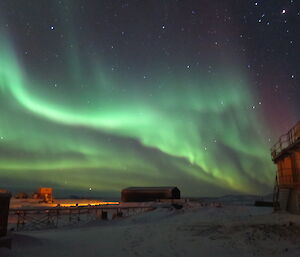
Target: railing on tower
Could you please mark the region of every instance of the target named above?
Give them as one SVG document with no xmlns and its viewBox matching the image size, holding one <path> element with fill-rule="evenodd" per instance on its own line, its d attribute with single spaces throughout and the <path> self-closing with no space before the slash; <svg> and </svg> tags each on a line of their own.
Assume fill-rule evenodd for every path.
<svg viewBox="0 0 300 257">
<path fill-rule="evenodd" d="M 300 141 L 300 120 L 296 125 L 289 130 L 286 134 L 282 135 L 279 139 L 273 146 L 271 149 L 271 153 L 273 160 L 277 158 L 280 153 L 285 149 L 294 144 Z"/>
</svg>

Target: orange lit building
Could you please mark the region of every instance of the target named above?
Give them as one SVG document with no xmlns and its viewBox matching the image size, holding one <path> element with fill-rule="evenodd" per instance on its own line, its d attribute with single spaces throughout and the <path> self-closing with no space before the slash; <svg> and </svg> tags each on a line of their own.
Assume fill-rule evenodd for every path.
<svg viewBox="0 0 300 257">
<path fill-rule="evenodd" d="M 274 205 L 276 209 L 282 210 L 286 210 L 293 213 L 300 213 L 300 121 L 296 125 L 285 134 L 280 137 L 278 141 L 271 149 L 272 159 L 277 166 L 276 182 L 274 192 Z"/>
<path fill-rule="evenodd" d="M 52 188 L 39 187 L 36 193 L 37 194 L 35 194 L 37 198 L 42 199 L 46 202 L 53 202 L 53 192 Z"/>
</svg>

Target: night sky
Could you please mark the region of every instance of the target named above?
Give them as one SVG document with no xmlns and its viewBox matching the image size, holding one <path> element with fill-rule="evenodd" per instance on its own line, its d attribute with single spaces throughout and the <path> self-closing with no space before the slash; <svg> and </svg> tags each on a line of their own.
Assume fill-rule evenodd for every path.
<svg viewBox="0 0 300 257">
<path fill-rule="evenodd" d="M 117 195 L 122 188 L 129 186 L 156 186 L 177 185 L 185 196 L 212 196 L 235 193 L 258 194 L 270 193 L 275 179 L 275 169 L 270 156 L 270 146 L 299 119 L 300 43 L 300 5 L 298 0 L 267 0 L 261 1 L 235 0 L 184 0 L 122 1 L 116 0 L 90 1 L 0 0 L 0 187 L 12 190 L 33 190 L 39 186 L 53 186 L 55 191 L 97 195 Z"/>
</svg>

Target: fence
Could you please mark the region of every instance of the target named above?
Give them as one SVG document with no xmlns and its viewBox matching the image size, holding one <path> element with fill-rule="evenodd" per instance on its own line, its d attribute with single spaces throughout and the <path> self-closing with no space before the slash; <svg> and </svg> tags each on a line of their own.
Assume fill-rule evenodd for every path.
<svg viewBox="0 0 300 257">
<path fill-rule="evenodd" d="M 31 209 L 14 209 L 10 210 L 9 219 L 9 229 L 17 231 L 32 230 L 48 229 L 71 225 L 78 224 L 84 224 L 92 221 L 99 220 L 109 220 L 121 217 L 129 216 L 148 211 L 154 210 L 156 207 L 142 207 L 138 206 L 130 207 L 122 207 L 116 206 L 112 207 L 98 206 L 91 207 L 63 207 Z"/>
</svg>

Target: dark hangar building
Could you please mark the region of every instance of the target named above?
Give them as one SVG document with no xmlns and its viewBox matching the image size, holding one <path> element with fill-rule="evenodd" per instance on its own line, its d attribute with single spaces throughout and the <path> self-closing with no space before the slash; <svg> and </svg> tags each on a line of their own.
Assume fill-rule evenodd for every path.
<svg viewBox="0 0 300 257">
<path fill-rule="evenodd" d="M 123 189 L 121 192 L 121 201 L 124 202 L 139 202 L 156 201 L 160 199 L 180 199 L 180 190 L 176 187 L 130 187 Z"/>
</svg>

